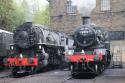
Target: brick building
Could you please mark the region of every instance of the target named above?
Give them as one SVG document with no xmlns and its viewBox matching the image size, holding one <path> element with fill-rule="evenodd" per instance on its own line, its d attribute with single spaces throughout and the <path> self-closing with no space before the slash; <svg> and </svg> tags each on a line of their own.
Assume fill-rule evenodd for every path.
<svg viewBox="0 0 125 83">
<path fill-rule="evenodd" d="M 125 40 L 124 42 L 125 36 L 125 31 L 125 1 L 123 0 L 96 0 L 96 7 L 92 12 L 91 16 L 92 18 L 92 22 L 99 26 L 101 26 L 105 29 L 109 31 L 113 31 L 112 35 L 111 36 L 116 40 L 111 42 L 111 49 L 115 47 L 115 46 L 117 47 L 119 46 L 122 50 L 122 54 L 125 56 Z M 78 26 L 81 24 L 82 24 L 81 16 L 78 14 L 77 7 L 71 5 L 72 1 L 70 0 L 48 0 L 50 4 L 50 15 L 51 21 L 50 26 L 54 29 L 67 32 L 68 33 L 72 33 L 76 28 Z M 125 61 L 125 57 L 123 57 L 122 59 Z"/>
<path fill-rule="evenodd" d="M 97 0 L 97 5 L 93 12 L 92 13 L 92 18 L 94 22 L 95 23 L 99 25 L 100 26 L 106 27 L 109 29 L 107 30 L 115 31 L 119 31 L 123 30 L 124 32 L 125 28 L 125 22 L 124 24 L 125 18 L 125 1 L 123 0 Z"/>
<path fill-rule="evenodd" d="M 109 31 L 110 31 L 111 37 L 109 38 L 114 39 L 111 42 L 111 50 L 114 54 L 115 55 L 122 55 L 122 60 L 125 64 L 125 22 L 124 24 L 125 20 L 125 1 L 123 0 L 97 0 L 96 7 L 93 11 L 92 14 L 92 21 L 99 26 L 105 27 L 103 28 Z"/>
<path fill-rule="evenodd" d="M 72 4 L 71 0 L 49 0 L 50 4 L 50 10 L 51 24 L 50 24 L 52 28 L 55 28 L 53 29 L 64 31 L 68 33 L 69 32 L 73 32 L 74 29 L 79 25 L 81 21 L 78 19 L 80 19 L 80 15 L 78 15 L 77 11 L 77 7 L 76 6 L 72 6 L 71 2 Z"/>
<path fill-rule="evenodd" d="M 96 3 L 96 7 L 93 11 L 91 15 L 92 15 L 91 18 L 92 16 L 92 21 L 96 24 L 100 26 L 106 27 L 105 29 L 112 31 L 112 30 L 114 31 L 125 30 L 125 22 L 124 24 L 125 18 L 125 4 L 124 0 L 95 0 L 97 1 Z M 77 7 L 71 5 L 72 1 L 70 0 L 49 0 L 50 4 L 50 9 L 51 23 L 51 27 L 52 27 L 57 30 L 66 31 L 67 33 L 72 32 L 75 28 L 81 24 L 81 17 L 78 13 L 77 11 Z"/>
</svg>

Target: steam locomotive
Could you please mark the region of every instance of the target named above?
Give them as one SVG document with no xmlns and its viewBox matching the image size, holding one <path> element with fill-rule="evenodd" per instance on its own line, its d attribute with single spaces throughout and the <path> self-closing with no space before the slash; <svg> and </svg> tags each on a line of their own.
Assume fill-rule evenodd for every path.
<svg viewBox="0 0 125 83">
<path fill-rule="evenodd" d="M 9 51 L 9 44 L 13 43 L 13 34 L 14 33 L 10 32 L 0 29 L 0 70 L 3 70 L 5 68 L 4 63 L 4 61 L 7 61 L 5 60 L 8 55 Z"/>
<path fill-rule="evenodd" d="M 17 76 L 23 73 L 26 73 L 31 74 L 35 73 L 40 70 L 45 70 L 46 68 L 48 69 L 58 67 L 62 65 L 60 64 L 63 64 L 65 56 L 64 54 L 65 48 L 65 46 L 72 46 L 73 44 L 73 40 L 68 37 L 69 36 L 62 32 L 53 31 L 46 27 L 41 25 L 35 24 L 30 23 L 32 22 L 27 22 L 21 25 L 15 30 L 13 38 L 14 40 L 14 44 L 10 45 L 10 51 L 11 49 L 10 55 L 7 60 L 7 64 L 6 65 L 12 68 L 12 74 L 15 76 Z M 70 40 L 70 44 L 69 42 Z"/>
<path fill-rule="evenodd" d="M 90 17 L 83 17 L 83 25 L 79 27 L 75 30 L 73 35 L 74 37 L 74 49 L 73 49 L 74 51 L 72 55 L 67 58 L 69 58 L 70 68 L 72 76 L 75 76 L 82 73 L 90 73 L 96 75 L 97 75 L 103 72 L 105 68 L 109 65 L 111 60 L 110 49 L 110 43 L 108 35 L 108 33 L 100 27 L 96 26 L 95 24 L 91 23 L 91 21 Z"/>
</svg>

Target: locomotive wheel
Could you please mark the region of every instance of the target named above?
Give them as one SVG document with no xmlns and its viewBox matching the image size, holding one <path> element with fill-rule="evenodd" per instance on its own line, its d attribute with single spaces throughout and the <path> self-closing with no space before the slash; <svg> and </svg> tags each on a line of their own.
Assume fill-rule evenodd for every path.
<svg viewBox="0 0 125 83">
<path fill-rule="evenodd" d="M 12 72 L 13 77 L 18 77 L 20 75 L 17 73 L 18 69 L 19 68 L 13 68 L 11 72 Z"/>
<path fill-rule="evenodd" d="M 103 72 L 105 69 L 105 65 L 103 63 L 102 68 Z"/>
<path fill-rule="evenodd" d="M 96 63 L 95 68 L 95 72 L 98 72 L 98 65 Z"/>
<path fill-rule="evenodd" d="M 73 65 L 71 65 L 70 68 L 72 77 L 76 77 L 75 76 Z"/>
<path fill-rule="evenodd" d="M 19 75 L 18 76 L 17 72 L 13 72 L 12 75 L 14 77 L 18 77 Z"/>
<path fill-rule="evenodd" d="M 99 71 L 100 75 L 103 71 L 101 66 L 100 68 L 100 73 Z"/>
<path fill-rule="evenodd" d="M 68 61 L 68 70 L 71 70 L 70 65 L 71 65 Z"/>
<path fill-rule="evenodd" d="M 37 73 L 37 68 L 35 67 L 31 67 L 31 72 L 29 74 L 31 75 Z"/>
<path fill-rule="evenodd" d="M 101 74 L 104 70 L 105 69 L 103 64 L 100 64 L 99 67 L 99 74 Z"/>
<path fill-rule="evenodd" d="M 99 73 L 99 68 L 98 64 L 95 64 L 94 68 L 95 66 L 95 74 L 98 75 L 99 75 L 100 71 Z"/>
<path fill-rule="evenodd" d="M 107 57 L 107 66 L 109 66 L 111 61 L 111 57 L 109 57 L 111 56 Z"/>
<path fill-rule="evenodd" d="M 72 76 L 73 73 L 73 65 L 70 66 L 71 74 Z"/>
</svg>

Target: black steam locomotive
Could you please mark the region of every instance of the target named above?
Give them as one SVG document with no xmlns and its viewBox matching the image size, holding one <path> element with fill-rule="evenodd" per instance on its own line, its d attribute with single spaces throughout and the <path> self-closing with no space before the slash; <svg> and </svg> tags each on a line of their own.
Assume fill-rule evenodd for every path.
<svg viewBox="0 0 125 83">
<path fill-rule="evenodd" d="M 71 73 L 74 76 L 80 73 L 93 73 L 97 75 L 101 73 L 110 63 L 111 59 L 110 50 L 110 42 L 108 37 L 108 33 L 102 29 L 102 28 L 95 25 L 91 23 L 90 17 L 83 17 L 83 25 L 77 28 L 74 33 L 74 52 L 69 58 Z"/>
<path fill-rule="evenodd" d="M 65 49 L 65 46 L 69 46 L 73 45 L 73 41 L 73 40 L 69 38 L 68 37 L 65 33 L 61 32 L 57 32 L 53 31 L 46 27 L 45 26 L 32 24 L 31 22 L 27 22 L 22 25 L 19 26 L 14 33 L 14 44 L 10 45 L 10 51 L 11 49 L 10 55 L 9 57 L 6 65 L 12 67 L 12 73 L 15 77 L 16 76 L 22 73 L 27 73 L 31 74 L 36 72 L 40 70 L 45 70 L 47 68 L 53 68 L 61 66 L 61 64 L 63 64 L 65 57 L 64 53 Z M 69 40 L 72 41 L 72 42 L 69 43 Z"/>
</svg>

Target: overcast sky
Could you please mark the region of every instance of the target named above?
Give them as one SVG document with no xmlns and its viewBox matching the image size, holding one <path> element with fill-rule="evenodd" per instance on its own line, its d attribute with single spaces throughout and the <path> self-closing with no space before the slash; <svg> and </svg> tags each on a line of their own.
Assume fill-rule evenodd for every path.
<svg viewBox="0 0 125 83">
<path fill-rule="evenodd" d="M 45 6 L 49 3 L 45 0 L 25 0 L 27 2 L 28 6 L 28 8 L 26 9 L 28 9 L 27 13 L 26 22 L 32 22 L 34 10 L 34 8 L 37 9 L 41 9 L 39 10 L 45 9 Z M 23 0 L 15 0 L 17 4 L 21 5 L 21 3 Z"/>
<path fill-rule="evenodd" d="M 36 5 L 37 3 L 42 9 L 42 7 L 47 5 L 48 3 L 46 0 L 26 0 L 29 4 L 30 5 L 32 5 L 34 2 L 35 1 Z M 22 0 L 16 0 L 17 4 L 20 4 L 21 1 L 24 1 Z"/>
</svg>

